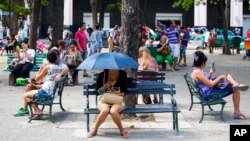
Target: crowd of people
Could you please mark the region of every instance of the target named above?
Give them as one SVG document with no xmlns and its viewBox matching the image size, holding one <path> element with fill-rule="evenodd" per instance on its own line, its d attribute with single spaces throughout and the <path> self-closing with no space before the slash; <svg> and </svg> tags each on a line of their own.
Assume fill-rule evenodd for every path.
<svg viewBox="0 0 250 141">
<path fill-rule="evenodd" d="M 56 81 L 60 80 L 62 75 L 70 75 L 68 84 L 73 85 L 77 84 L 78 71 L 77 68 L 80 63 L 89 56 L 101 52 L 102 46 L 102 37 L 104 33 L 99 25 L 95 25 L 95 29 L 86 26 L 86 23 L 81 23 L 78 30 L 73 37 L 71 32 L 65 32 L 64 36 L 64 40 L 59 40 L 56 46 L 50 49 L 47 55 L 47 63 L 43 64 L 33 78 L 36 83 L 29 81 L 25 88 L 25 92 L 23 98 L 23 106 L 16 112 L 12 114 L 15 116 L 21 116 L 29 114 L 27 102 L 34 97 L 48 97 L 51 93 Z M 140 39 L 140 44 L 138 58 L 139 70 L 153 71 L 157 72 L 164 69 L 161 66 L 165 60 L 169 63 L 171 71 L 178 71 L 180 67 L 187 67 L 186 50 L 190 36 L 188 30 L 185 26 L 181 26 L 179 30 L 173 20 L 168 28 L 163 24 L 158 21 L 155 31 L 144 25 L 141 27 L 139 35 Z M 219 93 L 222 98 L 232 94 L 234 105 L 234 118 L 239 119 L 246 119 L 246 116 L 241 113 L 239 105 L 240 101 L 240 90 L 245 92 L 248 88 L 248 86 L 238 82 L 229 74 L 212 77 L 212 75 L 215 71 L 214 67 L 207 75 L 204 70 L 207 60 L 207 58 L 201 50 L 194 53 L 193 68 L 191 75 L 193 79 L 201 90 L 201 93 L 206 96 L 214 92 Z M 21 48 L 14 50 L 14 59 L 10 65 L 14 68 L 11 74 L 18 78 L 18 77 L 29 78 L 29 72 L 32 68 L 34 64 L 35 53 L 34 49 L 29 48 L 28 43 L 28 39 L 24 39 L 21 44 Z M 95 136 L 101 124 L 105 121 L 106 117 L 110 114 L 114 122 L 119 129 L 121 136 L 128 139 L 128 131 L 125 130 L 122 124 L 120 115 L 119 114 L 123 108 L 123 104 L 108 103 L 102 100 L 98 106 L 100 113 L 97 117 L 94 126 L 87 135 L 88 138 Z M 121 70 L 108 69 L 99 74 L 97 81 L 97 91 L 99 94 L 103 94 L 111 89 L 119 87 L 119 93 L 126 94 L 127 88 L 126 84 L 127 80 L 127 75 L 125 71 Z M 109 31 L 108 32 L 108 52 L 119 52 L 119 41 L 120 33 L 119 26 L 116 26 Z M 35 105 L 33 105 L 34 115 L 33 120 L 41 119 L 42 113 L 40 109 Z M 159 42 L 155 45 L 157 52 L 157 56 L 154 58 L 147 47 L 153 46 L 156 41 Z M 225 88 L 218 87 L 218 83 L 222 80 L 226 80 L 228 83 Z M 83 77 L 88 77 L 89 75 L 86 70 L 83 70 Z M 158 103 L 157 95 L 154 95 L 153 103 Z M 14 41 L 11 37 L 10 45 L 14 46 Z M 183 65 L 181 63 L 183 59 Z M 143 103 L 148 104 L 148 102 Z"/>
</svg>

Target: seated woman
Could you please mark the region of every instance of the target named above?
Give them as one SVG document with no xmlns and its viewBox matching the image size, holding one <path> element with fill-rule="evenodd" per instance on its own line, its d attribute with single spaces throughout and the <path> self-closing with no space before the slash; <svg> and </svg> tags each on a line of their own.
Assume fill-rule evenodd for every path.
<svg viewBox="0 0 250 141">
<path fill-rule="evenodd" d="M 153 71 L 158 72 L 158 65 L 156 61 L 150 54 L 149 50 L 146 46 L 142 46 L 141 48 L 140 46 L 138 60 L 139 66 L 138 70 L 142 70 Z M 146 104 L 150 104 L 152 103 L 149 95 L 143 95 L 143 102 Z M 154 95 L 154 103 L 158 103 L 157 95 Z"/>
<path fill-rule="evenodd" d="M 122 111 L 123 107 L 123 105 L 118 104 L 114 104 L 106 103 L 102 101 L 100 101 L 99 108 L 100 112 L 96 119 L 94 127 L 91 130 L 87 135 L 87 138 L 90 138 L 96 135 L 99 127 L 105 120 L 108 115 L 110 114 L 114 122 L 118 127 L 122 136 L 125 138 L 129 137 L 128 136 L 128 132 L 123 128 L 120 115 L 119 113 Z M 119 87 L 121 92 L 123 93 L 127 91 L 127 87 L 126 85 L 127 79 L 127 75 L 125 71 L 119 70 L 106 70 L 98 75 L 97 84 L 98 93 L 102 94 L 106 91 L 111 87 Z"/>
<path fill-rule="evenodd" d="M 158 53 L 156 57 L 156 60 L 159 65 L 163 63 L 166 59 L 168 61 L 172 71 L 176 71 L 175 70 L 173 66 L 173 62 L 174 62 L 172 55 L 170 54 L 171 50 L 168 44 L 167 43 L 167 38 L 166 36 L 162 36 L 160 40 L 160 44 L 158 45 L 157 50 Z"/>
<path fill-rule="evenodd" d="M 234 80 L 234 78 L 229 74 L 224 74 L 220 75 L 215 78 L 212 78 L 212 74 L 216 71 L 213 67 L 210 71 L 209 74 L 205 73 L 204 70 L 207 61 L 207 57 L 205 55 L 202 51 L 196 51 L 194 55 L 193 70 L 191 74 L 192 79 L 194 80 L 200 89 L 202 94 L 206 97 L 207 96 L 212 93 L 216 93 L 220 95 L 222 98 L 231 95 L 233 92 L 232 99 L 233 97 L 234 109 L 234 118 L 237 119 L 246 119 L 246 116 L 241 113 L 240 110 L 240 92 L 239 90 L 245 91 L 250 87 L 243 84 L 241 84 Z M 220 83 L 223 82 L 224 86 L 221 87 Z"/>
<path fill-rule="evenodd" d="M 81 55 L 80 54 L 76 49 L 77 44 L 75 40 L 72 40 L 72 41 L 69 46 L 68 49 L 68 51 L 64 57 L 64 61 L 67 65 L 70 70 L 70 77 L 71 77 L 69 81 L 69 85 L 73 86 L 74 85 L 76 84 L 73 82 L 76 82 L 78 75 L 78 70 L 76 69 L 78 66 L 82 61 Z"/>
<path fill-rule="evenodd" d="M 30 101 L 34 96 L 39 97 L 49 97 L 51 93 L 52 94 L 55 84 L 55 80 L 58 75 L 61 75 L 61 68 L 58 64 L 59 58 L 59 54 L 58 50 L 54 50 L 56 49 L 52 50 L 48 53 L 47 58 L 49 62 L 49 64 L 43 67 L 39 74 L 36 75 L 35 80 L 35 81 L 39 81 L 43 79 L 45 77 L 44 83 L 43 83 L 41 88 L 38 90 L 32 90 L 28 92 L 27 91 L 24 95 L 23 101 L 24 99 L 24 106 L 18 110 L 18 111 L 13 114 L 15 117 L 18 116 L 23 116 L 29 114 L 28 107 L 28 101 Z M 34 110 L 34 117 L 32 117 L 34 120 L 41 119 L 42 115 L 41 111 L 37 105 L 32 105 L 32 106 Z"/>
<path fill-rule="evenodd" d="M 29 76 L 30 71 L 33 67 L 34 59 L 35 55 L 35 51 L 34 49 L 30 49 L 28 45 L 28 39 L 25 39 L 22 43 L 22 45 L 21 43 L 22 49 L 18 52 L 20 52 L 20 60 L 18 64 L 14 67 L 12 72 L 11 73 L 13 74 L 14 78 L 22 77 L 23 78 L 28 78 Z"/>
</svg>

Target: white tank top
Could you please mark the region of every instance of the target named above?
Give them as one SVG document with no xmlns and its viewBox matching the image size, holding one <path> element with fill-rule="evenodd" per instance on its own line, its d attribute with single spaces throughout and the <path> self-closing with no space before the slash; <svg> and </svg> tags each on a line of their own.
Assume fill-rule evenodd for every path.
<svg viewBox="0 0 250 141">
<path fill-rule="evenodd" d="M 55 78 L 61 71 L 61 67 L 59 65 L 53 64 L 49 64 L 48 67 L 48 73 L 46 77 L 42 86 L 42 89 L 45 90 L 48 95 L 50 95 L 54 92 L 53 91 L 55 84 Z"/>
</svg>

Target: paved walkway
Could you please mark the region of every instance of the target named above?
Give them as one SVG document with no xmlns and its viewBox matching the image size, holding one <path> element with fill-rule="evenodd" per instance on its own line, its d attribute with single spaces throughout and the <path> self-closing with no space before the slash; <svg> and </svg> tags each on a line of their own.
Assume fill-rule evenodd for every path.
<svg viewBox="0 0 250 141">
<path fill-rule="evenodd" d="M 16 87 L 8 86 L 7 83 L 8 73 L 2 71 L 6 65 L 6 56 L 0 56 L 0 101 L 1 105 L 0 109 L 1 113 L 0 118 L 0 140 L 9 140 L 32 141 L 37 140 L 41 141 L 46 140 L 85 140 L 86 132 L 86 121 L 83 113 L 83 109 L 85 105 L 85 99 L 82 94 L 82 85 L 71 87 L 65 87 L 63 95 L 63 104 L 67 112 L 61 112 L 59 107 L 57 105 L 53 107 L 53 117 L 56 123 L 52 123 L 46 120 L 36 121 L 32 121 L 32 123 L 27 123 L 29 117 L 13 117 L 12 113 L 19 109 L 22 105 L 22 96 L 24 91 L 24 87 Z M 250 119 L 244 121 L 232 120 L 233 104 L 230 96 L 226 98 L 227 102 L 224 113 L 226 122 L 222 122 L 219 117 L 209 116 L 205 116 L 202 124 L 198 123 L 201 115 L 201 107 L 198 105 L 194 105 L 192 112 L 188 110 L 190 103 L 190 95 L 184 80 L 183 75 L 191 70 L 192 61 L 191 61 L 194 50 L 187 50 L 188 62 L 188 67 L 183 68 L 177 72 L 166 72 L 166 78 L 165 82 L 175 83 L 177 92 L 176 99 L 182 111 L 179 115 L 179 121 L 181 136 L 175 136 L 175 133 L 172 129 L 171 113 L 159 114 L 155 114 L 155 121 L 150 121 L 144 122 L 140 120 L 127 121 L 123 121 L 125 127 L 135 126 L 133 128 L 129 128 L 129 140 L 134 141 L 139 141 L 143 140 L 148 141 L 156 140 L 161 141 L 171 140 L 178 141 L 225 141 L 229 141 L 229 124 L 250 124 Z M 225 72 L 233 74 L 241 83 L 250 84 L 249 78 L 250 74 L 250 61 L 243 61 L 242 59 L 243 53 L 239 55 L 234 55 L 228 56 L 224 55 L 220 55 L 221 50 L 216 50 L 215 54 L 209 55 L 207 64 L 208 66 L 212 64 L 212 62 L 216 62 L 217 74 Z M 101 141 L 111 141 L 124 140 L 119 134 L 119 133 L 112 121 L 108 119 L 98 132 L 98 136 L 86 140 Z M 241 94 L 241 110 L 246 116 L 250 118 L 249 104 L 250 98 L 250 90 L 249 90 Z M 92 78 L 85 79 L 87 78 L 80 77 L 80 83 L 92 81 Z M 218 111 L 220 107 L 218 106 L 214 106 L 214 110 Z M 169 97 L 165 97 L 163 101 L 170 101 Z M 93 126 L 94 116 L 91 116 L 91 123 Z M 92 99 L 93 103 L 90 105 L 94 106 L 94 99 Z M 47 107 L 44 112 L 48 112 Z"/>
</svg>

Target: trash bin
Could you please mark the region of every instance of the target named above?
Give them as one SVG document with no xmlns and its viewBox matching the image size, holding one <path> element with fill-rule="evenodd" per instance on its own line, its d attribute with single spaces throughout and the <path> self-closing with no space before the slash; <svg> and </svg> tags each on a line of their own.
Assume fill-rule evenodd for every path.
<svg viewBox="0 0 250 141">
<path fill-rule="evenodd" d="M 244 43 L 244 47 L 246 50 L 250 50 L 250 40 L 245 40 Z"/>
</svg>

